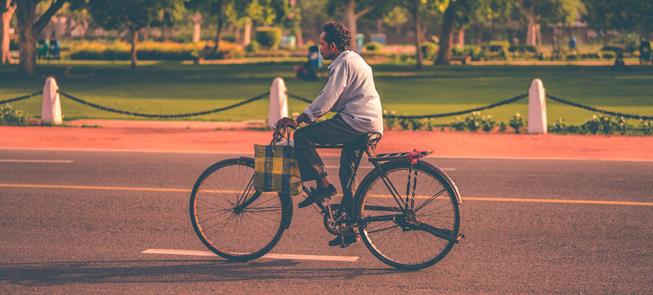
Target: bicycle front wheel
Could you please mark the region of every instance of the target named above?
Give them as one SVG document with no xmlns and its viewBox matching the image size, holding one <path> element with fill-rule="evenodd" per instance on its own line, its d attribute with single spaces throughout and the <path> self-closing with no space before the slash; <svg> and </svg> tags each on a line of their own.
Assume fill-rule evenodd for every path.
<svg viewBox="0 0 653 295">
<path fill-rule="evenodd" d="M 203 172 L 194 185 L 190 199 L 190 215 L 193 228 L 204 245 L 214 253 L 229 260 L 244 261 L 258 258 L 269 252 L 279 241 L 285 228 L 285 216 L 290 213 L 290 204 L 288 199 L 277 193 L 265 193 L 257 191 L 253 188 L 254 160 L 250 158 L 235 158 L 221 161 L 216 163 Z"/>
<path fill-rule="evenodd" d="M 357 193 L 358 204 L 357 211 L 359 223 L 359 231 L 365 244 L 374 256 L 390 266 L 401 269 L 420 269 L 433 265 L 445 257 L 456 243 L 460 229 L 460 213 L 456 196 L 457 191 L 444 173 L 427 162 L 421 161 L 411 167 L 409 162 L 388 162 L 382 166 L 383 173 L 378 169 L 374 169 L 363 181 Z"/>
</svg>

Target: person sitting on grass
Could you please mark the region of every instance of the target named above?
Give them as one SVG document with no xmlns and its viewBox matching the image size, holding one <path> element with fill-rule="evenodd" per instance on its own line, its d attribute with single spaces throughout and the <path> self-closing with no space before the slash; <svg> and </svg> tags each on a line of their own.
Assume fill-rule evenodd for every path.
<svg viewBox="0 0 653 295">
<path fill-rule="evenodd" d="M 356 155 L 361 152 L 360 140 L 372 132 L 383 133 L 382 109 L 379 95 L 375 87 L 372 70 L 362 57 L 349 49 L 351 40 L 351 32 L 340 22 L 331 22 L 326 24 L 320 37 L 320 52 L 324 59 L 332 60 L 326 85 L 317 97 L 296 120 L 289 118 L 282 118 L 277 123 L 277 128 L 296 127 L 302 123 L 309 124 L 299 129 L 294 133 L 294 144 L 303 182 L 316 180 L 316 186 L 305 200 L 298 204 L 302 208 L 323 200 L 336 194 L 336 188 L 327 180 L 327 173 L 322 160 L 316 151 L 315 144 L 343 144 L 340 160 L 339 180 L 344 189 L 348 180 L 354 171 L 354 160 Z M 329 242 L 330 247 L 343 244 L 348 245 L 358 241 L 358 237 L 351 227 L 343 233 L 344 241 L 339 237 Z M 351 191 L 343 193 L 342 205 L 351 208 Z M 332 111 L 337 114 L 330 119 L 319 122 L 314 121 Z"/>
</svg>

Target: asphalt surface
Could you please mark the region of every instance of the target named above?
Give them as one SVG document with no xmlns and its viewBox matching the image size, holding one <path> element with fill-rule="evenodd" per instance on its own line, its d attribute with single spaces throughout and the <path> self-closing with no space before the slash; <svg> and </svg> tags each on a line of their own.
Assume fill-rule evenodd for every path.
<svg viewBox="0 0 653 295">
<path fill-rule="evenodd" d="M 327 247 L 326 242 L 332 237 L 322 228 L 321 217 L 311 209 L 296 209 L 293 223 L 272 253 L 360 257 L 356 262 L 331 262 L 307 260 L 262 259 L 247 263 L 233 263 L 216 257 L 141 253 L 146 249 L 206 250 L 193 232 L 188 215 L 188 192 L 198 175 L 212 163 L 235 155 L 162 153 L 41 151 L 0 150 L 0 293 L 239 293 L 325 293 L 372 292 L 382 294 L 407 293 L 621 293 L 650 294 L 653 284 L 653 162 L 428 158 L 428 160 L 445 169 L 457 184 L 465 201 L 462 206 L 462 230 L 466 237 L 443 261 L 427 269 L 414 272 L 401 272 L 390 268 L 373 257 L 362 243 L 344 249 Z M 617 202 L 608 204 L 577 203 L 540 203 L 536 200 L 573 200 Z M 493 199 L 530 199 L 535 201 L 497 202 Z M 336 165 L 337 158 L 327 157 L 327 166 Z M 149 188 L 139 191 L 123 188 Z M 331 175 L 336 175 L 336 169 L 330 168 Z"/>
</svg>

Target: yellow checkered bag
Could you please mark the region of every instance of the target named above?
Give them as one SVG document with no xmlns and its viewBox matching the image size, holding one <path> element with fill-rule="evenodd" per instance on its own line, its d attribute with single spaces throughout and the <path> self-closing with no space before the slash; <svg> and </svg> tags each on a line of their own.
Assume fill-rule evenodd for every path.
<svg viewBox="0 0 653 295">
<path fill-rule="evenodd" d="M 257 191 L 270 192 L 278 192 L 293 195 L 298 195 L 301 191 L 302 183 L 300 173 L 299 166 L 295 157 L 295 151 L 293 146 L 289 145 L 275 145 L 278 140 L 276 130 L 272 145 L 255 145 L 255 165 L 254 186 Z"/>
</svg>

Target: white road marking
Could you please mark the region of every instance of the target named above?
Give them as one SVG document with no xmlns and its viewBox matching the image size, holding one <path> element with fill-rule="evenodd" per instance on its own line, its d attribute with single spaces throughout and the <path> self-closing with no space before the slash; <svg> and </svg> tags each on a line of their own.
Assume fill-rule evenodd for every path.
<svg viewBox="0 0 653 295">
<path fill-rule="evenodd" d="M 247 153 L 230 151 L 210 150 L 167 150 L 145 149 L 111 149 L 89 148 L 37 148 L 29 147 L 25 148 L 19 147 L 0 147 L 0 150 L 19 151 L 52 151 L 75 152 L 117 152 L 140 153 L 168 153 L 191 154 L 208 154 L 231 155 L 236 155 L 252 157 L 254 153 Z M 490 160 L 537 160 L 574 161 L 597 161 L 620 162 L 653 162 L 653 159 L 615 159 L 593 158 L 556 157 L 517 157 L 485 156 L 460 156 L 440 155 L 436 154 L 425 157 L 428 159 L 467 159 Z M 320 155 L 337 156 L 337 153 L 330 153 L 320 152 Z"/>
<path fill-rule="evenodd" d="M 0 163 L 73 163 L 73 160 L 55 160 L 27 159 L 0 159 Z"/>
<path fill-rule="evenodd" d="M 653 202 L 620 201 L 602 200 L 563 199 L 549 198 L 527 198 L 481 197 L 468 197 L 462 196 L 463 202 L 471 201 L 494 202 L 531 203 L 569 204 L 598 205 L 609 205 L 638 206 L 653 207 Z M 65 189 L 88 190 L 126 191 L 156 192 L 185 193 L 190 193 L 192 189 L 174 188 L 140 187 L 108 186 L 63 185 L 41 184 L 28 184 L 0 183 L 0 188 L 35 189 Z M 233 193 L 237 191 L 233 190 L 205 190 L 205 192 L 216 193 Z M 370 197 L 383 198 L 393 198 L 388 194 L 377 194 Z M 417 199 L 429 198 L 429 196 L 416 196 Z M 335 195 L 340 196 L 341 194 Z"/>
<path fill-rule="evenodd" d="M 358 260 L 359 256 L 339 256 L 317 255 L 284 254 L 269 253 L 260 258 L 263 259 L 292 260 L 328 261 L 337 262 L 354 262 Z M 208 256 L 215 257 L 217 255 L 209 251 L 187 250 L 165 249 L 147 249 L 141 252 L 143 254 L 177 255 L 192 256 Z"/>
</svg>

